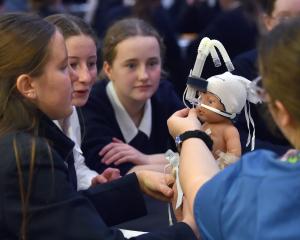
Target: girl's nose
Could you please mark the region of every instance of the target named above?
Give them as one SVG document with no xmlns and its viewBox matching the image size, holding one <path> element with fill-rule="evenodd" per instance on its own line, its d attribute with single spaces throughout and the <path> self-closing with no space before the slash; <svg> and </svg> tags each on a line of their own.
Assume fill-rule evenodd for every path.
<svg viewBox="0 0 300 240">
<path fill-rule="evenodd" d="M 71 80 L 71 82 L 73 82 L 77 81 L 79 77 L 78 76 L 77 74 L 69 64 L 68 68 L 69 72 L 69 76 Z"/>
<path fill-rule="evenodd" d="M 87 67 L 85 67 L 81 70 L 80 75 L 80 79 L 78 79 L 82 82 L 86 82 L 87 83 L 91 82 L 92 79 L 91 74 Z"/>
<path fill-rule="evenodd" d="M 139 80 L 147 80 L 149 76 L 149 74 L 148 74 L 146 66 L 141 66 L 139 70 Z"/>
</svg>

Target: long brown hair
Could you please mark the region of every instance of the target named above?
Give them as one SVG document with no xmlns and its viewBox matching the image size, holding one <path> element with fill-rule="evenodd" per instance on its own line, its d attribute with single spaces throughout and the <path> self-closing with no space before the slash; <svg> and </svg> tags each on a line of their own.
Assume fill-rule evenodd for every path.
<svg viewBox="0 0 300 240">
<path fill-rule="evenodd" d="M 299 64 L 300 66 L 300 18 L 296 18 L 282 23 L 276 27 L 266 36 L 261 40 L 259 51 L 259 64 L 260 70 L 263 80 L 263 84 L 270 96 L 272 100 L 280 100 L 288 110 L 290 114 L 294 117 L 295 121 L 300 125 L 300 102 L 295 99 L 299 99 L 300 87 L 299 81 L 300 71 Z"/>
<path fill-rule="evenodd" d="M 27 74 L 31 76 L 39 76 L 43 74 L 44 67 L 48 60 L 49 52 L 49 46 L 52 38 L 55 32 L 55 27 L 51 24 L 43 20 L 37 16 L 21 13 L 8 13 L 0 16 L 0 138 L 10 132 L 19 131 L 25 131 L 33 135 L 32 140 L 29 144 L 31 144 L 31 156 L 29 170 L 29 178 L 26 186 L 23 178 L 22 161 L 20 154 L 20 147 L 18 144 L 17 137 L 14 138 L 13 143 L 19 181 L 22 220 L 20 230 L 20 239 L 26 239 L 28 220 L 28 207 L 32 184 L 32 180 L 35 162 L 36 146 L 36 141 L 34 137 L 37 133 L 39 118 L 36 106 L 26 99 L 16 88 L 16 80 L 22 74 Z"/>
</svg>

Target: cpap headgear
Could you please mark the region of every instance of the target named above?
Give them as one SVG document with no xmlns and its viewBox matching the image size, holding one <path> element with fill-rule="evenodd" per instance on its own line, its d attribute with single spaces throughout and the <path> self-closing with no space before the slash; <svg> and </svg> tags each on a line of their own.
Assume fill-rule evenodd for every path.
<svg viewBox="0 0 300 240">
<path fill-rule="evenodd" d="M 218 49 L 228 70 L 229 71 L 233 71 L 234 67 L 227 52 L 222 43 L 216 40 L 212 40 L 205 36 L 201 41 L 198 47 L 198 52 L 194 67 L 190 72 L 187 82 L 187 86 L 184 92 L 183 97 L 183 101 L 187 108 L 190 103 L 194 108 L 198 103 L 197 89 L 201 89 L 206 88 L 206 83 L 198 80 L 203 80 L 201 77 L 202 71 L 207 57 L 210 53 L 215 66 L 217 67 L 221 66 L 221 62 L 217 53 L 216 48 Z"/>
</svg>

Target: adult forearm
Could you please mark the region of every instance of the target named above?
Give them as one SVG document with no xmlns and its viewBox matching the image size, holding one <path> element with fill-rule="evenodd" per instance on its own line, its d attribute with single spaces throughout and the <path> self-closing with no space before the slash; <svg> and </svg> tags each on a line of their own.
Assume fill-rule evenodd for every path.
<svg viewBox="0 0 300 240">
<path fill-rule="evenodd" d="M 180 158 L 179 171 L 180 181 L 183 191 L 185 195 L 188 200 L 190 206 L 193 206 L 194 200 L 197 192 L 202 185 L 207 181 L 212 178 L 215 174 L 219 172 L 219 169 L 215 160 L 211 152 L 202 140 L 197 138 L 192 138 L 185 140 L 182 144 Z"/>
</svg>

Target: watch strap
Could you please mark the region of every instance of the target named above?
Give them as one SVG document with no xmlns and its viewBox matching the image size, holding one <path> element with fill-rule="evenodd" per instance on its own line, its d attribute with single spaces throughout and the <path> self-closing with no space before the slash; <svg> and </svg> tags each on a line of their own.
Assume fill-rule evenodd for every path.
<svg viewBox="0 0 300 240">
<path fill-rule="evenodd" d="M 180 152 L 181 146 L 183 141 L 184 141 L 190 138 L 200 138 L 206 145 L 210 150 L 212 150 L 213 142 L 210 136 L 203 131 L 199 130 L 195 130 L 191 131 L 187 131 L 176 137 L 175 140 L 178 151 Z"/>
</svg>

